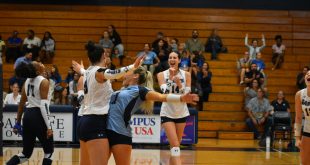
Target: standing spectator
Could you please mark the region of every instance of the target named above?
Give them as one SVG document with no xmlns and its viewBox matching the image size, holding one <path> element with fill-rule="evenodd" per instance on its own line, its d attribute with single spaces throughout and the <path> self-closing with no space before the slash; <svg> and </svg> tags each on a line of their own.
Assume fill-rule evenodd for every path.
<svg viewBox="0 0 310 165">
<path fill-rule="evenodd" d="M 218 30 L 217 29 L 213 29 L 206 43 L 206 47 L 205 45 L 206 52 L 211 52 L 211 60 L 216 60 L 217 58 L 217 54 L 222 51 L 223 45 L 221 38 L 218 34 Z"/>
<path fill-rule="evenodd" d="M 202 91 L 202 96 L 199 100 L 201 108 L 202 108 L 202 106 L 203 102 L 207 102 L 209 97 L 209 94 L 212 93 L 212 87 L 211 83 L 212 73 L 209 69 L 209 64 L 206 62 L 205 62 L 202 67 L 200 72 L 198 72 L 198 80 L 200 84 Z"/>
<path fill-rule="evenodd" d="M 4 105 L 9 104 L 19 104 L 21 96 L 19 93 L 19 88 L 18 83 L 15 83 L 10 87 L 12 91 L 12 93 L 7 94 L 4 101 Z"/>
<path fill-rule="evenodd" d="M 247 85 L 248 86 L 249 86 L 251 82 L 255 79 L 257 79 L 261 85 L 262 84 L 264 83 L 264 78 L 263 74 L 259 71 L 257 69 L 257 64 L 253 63 L 251 65 L 251 70 L 250 68 L 249 72 L 245 72 L 245 77 L 244 81 Z"/>
<path fill-rule="evenodd" d="M 192 38 L 188 39 L 186 42 L 186 46 L 187 52 L 188 50 L 190 54 L 193 54 L 193 52 L 198 52 L 201 56 L 204 51 L 204 45 L 202 41 L 198 38 L 199 36 L 199 34 L 197 30 L 193 30 L 192 33 Z"/>
<path fill-rule="evenodd" d="M 163 40 L 164 44 L 165 45 L 169 45 L 169 44 L 165 39 L 164 33 L 162 32 L 158 32 L 156 38 L 152 43 L 152 49 L 156 48 L 158 45 L 159 40 Z"/>
<path fill-rule="evenodd" d="M 44 36 L 42 41 L 41 46 L 40 58 L 38 60 L 42 62 L 43 63 L 52 63 L 52 60 L 55 54 L 55 41 L 50 32 L 48 32 L 48 31 L 44 33 Z"/>
<path fill-rule="evenodd" d="M 69 84 L 74 78 L 74 71 L 72 66 L 70 67 L 69 67 L 67 76 L 66 77 L 65 82 Z"/>
<path fill-rule="evenodd" d="M 248 45 L 248 34 L 246 34 L 245 41 L 245 45 L 248 49 L 249 55 L 250 53 L 250 58 L 251 60 L 256 59 L 256 57 L 257 53 L 261 52 L 265 47 L 266 46 L 264 34 L 262 34 L 262 43 L 263 43 L 261 47 L 258 47 L 258 41 L 257 39 L 253 39 L 252 42 L 252 44 L 250 45 Z"/>
<path fill-rule="evenodd" d="M 79 74 L 75 72 L 74 74 L 74 78 L 73 80 L 69 82 L 69 93 L 68 97 L 69 103 L 75 107 L 78 106 L 78 102 L 77 98 L 78 94 L 77 85 L 78 87 L 78 81 L 80 77 L 80 75 Z"/>
<path fill-rule="evenodd" d="M 280 111 L 286 111 L 290 113 L 290 107 L 289 102 L 285 99 L 283 91 L 279 90 L 281 91 L 278 92 L 277 99 L 276 99 L 271 102 L 271 106 L 272 105 L 275 112 Z"/>
<path fill-rule="evenodd" d="M 260 87 L 260 85 L 257 79 L 254 79 L 248 87 L 244 88 L 245 103 L 245 107 L 247 106 L 249 102 L 252 98 L 257 97 L 257 92 Z"/>
<path fill-rule="evenodd" d="M 273 54 L 272 58 L 272 62 L 274 66 L 273 66 L 272 70 L 279 68 L 284 61 L 285 47 L 286 46 L 282 44 L 282 36 L 280 35 L 276 35 L 275 37 L 276 45 L 275 43 L 272 47 Z"/>
<path fill-rule="evenodd" d="M 35 61 L 36 61 L 39 55 L 39 52 L 41 44 L 41 40 L 39 38 L 35 36 L 35 32 L 32 30 L 28 30 L 27 34 L 28 36 L 24 39 L 23 44 L 23 48 L 24 52 L 32 52 L 33 57 L 31 58 Z"/>
<path fill-rule="evenodd" d="M 114 26 L 115 25 L 110 25 L 108 26 L 108 30 L 110 38 L 110 39 L 113 43 L 114 47 L 114 49 L 117 49 L 118 51 L 118 55 L 119 61 L 121 66 L 123 66 L 124 51 L 124 47 L 122 43 L 121 37 L 120 36 L 116 30 Z"/>
<path fill-rule="evenodd" d="M 22 54 L 20 50 L 21 50 L 21 46 L 23 41 L 22 39 L 18 37 L 18 33 L 17 31 L 13 31 L 12 36 L 8 38 L 7 42 L 6 57 L 6 63 L 9 63 L 12 58 L 14 61 L 15 62 L 21 55 L 22 57 Z"/>
<path fill-rule="evenodd" d="M 2 64 L 2 55 L 5 49 L 5 43 L 2 39 L 2 37 L 0 34 L 0 64 Z"/>
<path fill-rule="evenodd" d="M 104 49 L 106 48 L 113 49 L 113 45 L 114 47 L 112 40 L 111 42 L 110 37 L 108 31 L 104 31 L 104 33 L 100 40 L 99 39 L 99 43 Z"/>
<path fill-rule="evenodd" d="M 15 62 L 14 67 L 14 69 L 18 67 L 21 63 L 25 63 L 28 64 L 32 62 L 33 55 L 32 52 L 27 52 L 23 57 L 19 57 Z"/>
<path fill-rule="evenodd" d="M 302 89 L 306 88 L 305 80 L 304 78 L 308 71 L 309 71 L 309 67 L 308 66 L 304 66 L 303 70 L 302 72 L 298 74 L 296 84 L 299 90 Z"/>
<path fill-rule="evenodd" d="M 155 70 L 155 73 L 162 72 L 160 71 L 167 70 L 169 67 L 168 63 L 169 53 L 170 53 L 168 49 L 168 45 L 166 41 L 165 43 L 163 39 L 160 39 L 155 47 L 153 48 L 153 52 L 155 52 L 160 61 L 159 64 Z"/>
<path fill-rule="evenodd" d="M 272 124 L 272 120 L 268 117 L 271 109 L 271 107 L 268 100 L 264 96 L 264 92 L 262 88 L 259 88 L 257 91 L 257 97 L 251 99 L 248 104 L 247 107 L 249 117 L 246 119 L 246 123 L 250 130 L 254 132 L 254 135 L 255 139 L 260 139 L 261 137 L 257 128 L 259 126 L 264 126 L 264 133 L 263 137 L 267 136 L 269 132 L 269 130 Z"/>
<path fill-rule="evenodd" d="M 151 51 L 150 50 L 150 44 L 146 43 L 144 45 L 144 49 L 143 51 L 138 53 L 138 56 L 142 56 L 145 55 L 145 58 L 143 62 L 142 66 L 152 73 L 152 75 L 153 75 L 155 68 L 156 67 L 158 66 L 160 61 L 155 52 Z M 155 63 L 153 62 L 156 61 Z"/>
<path fill-rule="evenodd" d="M 244 81 L 245 72 L 249 72 L 249 68 L 251 63 L 251 61 L 249 57 L 249 53 L 247 52 L 245 52 L 244 55 L 244 57 L 239 59 L 237 62 L 237 69 L 239 70 L 240 78 L 240 85 L 244 83 L 244 82 L 243 79 Z"/>
</svg>

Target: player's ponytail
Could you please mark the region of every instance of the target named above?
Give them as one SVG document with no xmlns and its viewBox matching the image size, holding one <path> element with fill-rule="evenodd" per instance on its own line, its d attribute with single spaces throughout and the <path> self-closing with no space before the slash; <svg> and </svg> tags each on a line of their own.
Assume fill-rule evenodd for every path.
<svg viewBox="0 0 310 165">
<path fill-rule="evenodd" d="M 151 90 L 153 90 L 153 78 L 151 72 L 147 71 L 144 67 L 140 66 L 140 67 L 135 70 L 134 69 L 134 74 L 139 74 L 138 83 L 140 85 L 146 87 Z M 144 101 L 140 106 L 141 110 L 147 114 L 152 114 L 153 112 L 154 105 L 154 101 Z"/>
<path fill-rule="evenodd" d="M 36 69 L 32 63 L 26 64 L 27 63 L 22 63 L 18 65 L 15 69 L 15 75 L 20 78 L 35 78 L 38 74 L 37 75 L 37 71 Z"/>
</svg>

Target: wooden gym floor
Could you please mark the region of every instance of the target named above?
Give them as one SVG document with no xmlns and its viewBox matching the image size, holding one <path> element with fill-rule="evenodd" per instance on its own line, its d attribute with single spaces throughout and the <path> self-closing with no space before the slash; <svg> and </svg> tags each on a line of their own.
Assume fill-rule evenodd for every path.
<svg viewBox="0 0 310 165">
<path fill-rule="evenodd" d="M 287 143 L 285 142 L 281 145 L 284 147 L 282 152 L 279 145 L 276 141 L 275 149 L 271 149 L 271 152 L 267 152 L 262 148 L 258 148 L 257 141 L 251 140 L 229 140 L 207 139 L 199 139 L 199 143 L 194 146 L 181 149 L 182 157 L 181 155 L 182 164 L 187 165 L 193 164 L 206 165 L 272 165 L 290 165 L 299 164 L 299 152 L 284 152 Z M 144 147 L 138 146 L 133 150 L 132 157 L 132 165 L 169 165 L 169 151 L 165 146 L 160 149 L 157 147 Z M 79 148 L 56 147 L 53 156 L 54 161 L 52 165 L 79 165 Z M 3 164 L 13 155 L 21 151 L 21 147 L 4 147 L 4 156 L 0 157 L 0 161 Z M 29 162 L 23 164 L 34 165 L 41 165 L 41 161 L 43 156 L 43 152 L 41 148 L 36 148 Z M 113 157 L 110 158 L 109 165 L 115 165 Z"/>
</svg>

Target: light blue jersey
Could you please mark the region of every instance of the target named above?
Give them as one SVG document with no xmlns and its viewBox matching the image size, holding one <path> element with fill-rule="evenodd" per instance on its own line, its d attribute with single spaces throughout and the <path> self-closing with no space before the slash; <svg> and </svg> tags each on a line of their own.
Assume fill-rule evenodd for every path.
<svg viewBox="0 0 310 165">
<path fill-rule="evenodd" d="M 110 103 L 110 107 L 108 115 L 107 128 L 108 129 L 120 134 L 130 137 L 132 137 L 130 123 L 131 115 L 135 113 L 139 108 L 141 104 L 145 99 L 146 94 L 150 91 L 149 89 L 136 85 L 134 86 L 130 86 L 119 91 L 114 92 L 111 97 Z"/>
</svg>

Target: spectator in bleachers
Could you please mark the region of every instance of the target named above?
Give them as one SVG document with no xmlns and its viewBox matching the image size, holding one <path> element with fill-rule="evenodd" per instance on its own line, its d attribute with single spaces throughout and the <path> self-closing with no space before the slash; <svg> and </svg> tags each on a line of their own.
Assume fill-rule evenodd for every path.
<svg viewBox="0 0 310 165">
<path fill-rule="evenodd" d="M 224 49 L 223 44 L 221 38 L 218 34 L 218 30 L 217 29 L 213 29 L 210 35 L 207 40 L 205 47 L 206 52 L 211 52 L 211 60 L 216 60 L 217 58 L 217 54 L 225 50 L 222 49 Z"/>
<path fill-rule="evenodd" d="M 7 94 L 4 101 L 4 105 L 9 104 L 19 104 L 21 96 L 19 93 L 19 89 L 20 91 L 18 84 L 19 83 L 15 83 L 11 86 L 10 87 L 12 91 L 12 93 Z"/>
<path fill-rule="evenodd" d="M 264 133 L 263 137 L 264 137 L 270 133 L 269 130 L 272 125 L 272 119 L 268 117 L 271 110 L 272 109 L 268 99 L 264 97 L 264 92 L 262 88 L 259 88 L 257 91 L 257 97 L 251 99 L 247 105 L 246 107 L 248 112 L 248 116 L 250 116 L 246 119 L 246 123 L 249 129 L 254 132 L 254 135 L 255 139 L 260 139 L 261 137 L 257 127 L 260 126 L 264 126 Z"/>
<path fill-rule="evenodd" d="M 182 44 L 179 44 L 179 49 L 178 53 L 182 55 L 181 56 L 180 69 L 190 72 L 191 72 L 191 64 L 192 60 L 190 55 L 187 51 L 183 49 L 184 47 L 184 43 L 180 43 Z"/>
<path fill-rule="evenodd" d="M 61 85 L 60 84 L 62 80 L 61 75 L 59 73 L 58 67 L 55 65 L 53 65 L 51 69 L 51 74 L 50 79 L 51 79 L 55 82 L 55 86 Z"/>
<path fill-rule="evenodd" d="M 280 35 L 276 35 L 275 37 L 276 45 L 275 43 L 272 47 L 273 54 L 272 59 L 273 66 L 272 70 L 276 69 L 280 67 L 281 67 L 281 66 L 284 61 L 285 47 L 286 46 L 282 44 L 282 36 Z"/>
<path fill-rule="evenodd" d="M 109 57 L 105 57 L 106 59 L 105 63 L 107 67 L 108 68 L 112 70 L 115 70 L 116 68 L 116 67 L 112 62 L 111 58 Z"/>
<path fill-rule="evenodd" d="M 113 49 L 113 45 L 114 47 L 112 40 L 111 42 L 110 37 L 108 31 L 104 31 L 104 33 L 100 40 L 99 39 L 99 43 L 104 49 L 106 48 Z"/>
<path fill-rule="evenodd" d="M 2 39 L 2 37 L 0 34 L 0 64 L 2 64 L 2 55 L 5 49 L 5 43 Z"/>
<path fill-rule="evenodd" d="M 245 72 L 249 72 L 249 68 L 251 63 L 251 61 L 249 57 L 249 53 L 247 52 L 245 52 L 244 55 L 244 57 L 239 59 L 237 62 L 237 69 L 239 70 L 240 78 L 240 84 L 241 86 L 244 82 L 244 80 Z"/>
<path fill-rule="evenodd" d="M 58 105 L 69 105 L 68 96 L 68 89 L 64 87 L 62 88 L 58 88 L 61 90 L 55 91 L 54 95 L 55 99 L 55 104 Z"/>
<path fill-rule="evenodd" d="M 252 63 L 255 63 L 257 66 L 257 70 L 263 75 L 264 79 L 264 84 L 262 84 L 262 86 L 266 86 L 266 81 L 267 83 L 266 78 L 266 76 L 264 72 L 264 70 L 266 67 L 264 61 L 262 60 L 262 56 L 260 51 L 258 54 L 257 52 L 257 58 L 253 60 L 252 59 Z"/>
<path fill-rule="evenodd" d="M 24 63 L 28 64 L 32 62 L 33 56 L 32 52 L 27 52 L 23 57 L 19 57 L 15 62 L 14 67 L 14 69 L 22 63 Z"/>
<path fill-rule="evenodd" d="M 247 72 L 245 72 L 245 76 L 244 83 L 246 83 L 247 86 L 249 86 L 251 82 L 255 79 L 257 79 L 258 80 L 260 84 L 264 84 L 264 79 L 265 79 L 263 75 L 260 71 L 257 70 L 257 64 L 253 63 L 251 65 L 251 69 Z"/>
<path fill-rule="evenodd" d="M 245 107 L 246 107 L 250 100 L 255 97 L 257 96 L 257 91 L 260 87 L 259 81 L 256 79 L 254 79 L 248 87 L 244 88 L 245 103 Z"/>
<path fill-rule="evenodd" d="M 164 45 L 168 45 L 169 47 L 169 44 L 165 39 L 164 33 L 160 32 L 158 32 L 156 38 L 152 43 L 152 49 L 156 48 L 158 45 L 159 40 L 162 40 L 164 43 Z"/>
<path fill-rule="evenodd" d="M 199 95 L 199 97 L 202 97 L 202 90 L 200 82 L 198 78 L 198 74 L 201 70 L 201 68 L 200 68 L 195 64 L 193 64 L 191 68 L 191 92 Z M 198 109 L 201 110 L 202 110 L 201 104 L 198 104 Z"/>
<path fill-rule="evenodd" d="M 171 39 L 167 38 L 169 45 L 170 50 L 171 48 L 171 52 L 178 52 L 178 48 L 179 42 L 177 38 L 175 38 Z"/>
<path fill-rule="evenodd" d="M 201 56 L 204 51 L 205 50 L 203 42 L 198 38 L 199 36 L 199 34 L 197 30 L 193 30 L 192 33 L 192 38 L 188 39 L 185 44 L 186 44 L 186 48 L 189 53 L 192 54 L 194 53 L 192 52 L 198 52 Z"/>
<path fill-rule="evenodd" d="M 48 31 L 44 33 L 44 36 L 42 40 L 41 47 L 40 56 L 38 60 L 39 61 L 41 61 L 43 63 L 50 63 L 48 64 L 52 63 L 52 60 L 55 54 L 55 41 L 50 32 L 49 33 Z"/>
<path fill-rule="evenodd" d="M 22 56 L 21 50 L 21 46 L 23 41 L 22 39 L 18 37 L 18 31 L 13 31 L 12 36 L 7 39 L 6 57 L 6 63 L 9 63 L 12 58 L 14 62 L 18 59 L 16 58 L 18 58 Z"/>
<path fill-rule="evenodd" d="M 199 70 L 197 77 L 198 77 L 198 81 L 200 84 L 202 91 L 202 97 L 198 100 L 200 100 L 201 108 L 203 102 L 207 102 L 209 98 L 209 94 L 212 93 L 212 86 L 211 81 L 212 77 L 212 73 L 209 69 L 209 65 L 206 61 L 202 67 L 200 72 Z"/>
<path fill-rule="evenodd" d="M 297 75 L 297 79 L 296 84 L 299 90 L 302 89 L 306 88 L 306 86 L 304 78 L 306 74 L 309 70 L 309 67 L 308 66 L 304 66 L 303 69 L 303 71 Z"/>
<path fill-rule="evenodd" d="M 41 44 L 41 40 L 37 37 L 35 36 L 35 32 L 32 30 L 28 30 L 27 33 L 27 37 L 24 39 L 23 44 L 23 51 L 26 52 L 32 52 L 33 57 L 31 58 L 35 61 L 36 61 L 39 55 L 40 48 Z"/>
<path fill-rule="evenodd" d="M 256 59 L 257 53 L 261 52 L 265 47 L 266 45 L 264 34 L 262 34 L 262 46 L 259 47 L 258 45 L 258 41 L 257 39 L 253 39 L 252 42 L 252 43 L 250 46 L 248 43 L 248 34 L 246 34 L 245 41 L 245 45 L 248 49 L 248 50 L 250 57 L 251 60 Z"/>
<path fill-rule="evenodd" d="M 77 106 L 78 104 L 77 95 L 78 97 L 78 92 L 77 88 L 78 84 L 78 79 L 79 81 L 80 75 L 78 73 L 74 72 L 74 78 L 73 80 L 69 82 L 69 92 L 68 99 L 70 104 L 74 106 Z"/>
<path fill-rule="evenodd" d="M 156 66 L 157 68 L 158 64 L 159 66 L 160 60 L 157 56 L 155 52 L 151 51 L 150 50 L 150 44 L 146 43 L 144 45 L 144 50 L 138 53 L 138 56 L 142 56 L 145 55 L 145 58 L 143 64 L 141 65 L 153 74 L 155 69 Z"/>
<path fill-rule="evenodd" d="M 168 61 L 170 51 L 168 49 L 168 45 L 166 41 L 165 43 L 163 39 L 159 39 L 157 44 L 153 49 L 152 51 L 155 52 L 160 61 L 159 64 L 155 69 L 155 73 L 159 73 L 160 72 L 168 69 L 169 68 Z"/>
<path fill-rule="evenodd" d="M 17 77 L 15 74 L 9 79 L 9 87 L 10 87 L 16 83 L 17 83 L 19 87 L 22 87 L 24 83 L 26 80 L 27 79 Z M 11 88 L 9 88 L 9 92 L 12 92 Z"/>
<path fill-rule="evenodd" d="M 204 56 L 197 51 L 194 51 L 192 57 L 192 61 L 190 62 L 194 65 L 197 65 L 199 69 L 200 68 L 203 66 L 203 65 L 205 61 L 205 60 Z"/>
<path fill-rule="evenodd" d="M 118 51 L 118 56 L 120 63 L 121 66 L 123 66 L 124 51 L 124 47 L 122 43 L 122 41 L 120 36 L 116 30 L 114 26 L 115 25 L 110 25 L 108 26 L 108 30 L 110 38 L 110 40 L 113 42 L 114 48 L 115 49 L 119 50 Z"/>
<path fill-rule="evenodd" d="M 74 78 L 74 72 L 73 67 L 69 67 L 68 70 L 68 72 L 65 80 L 64 81 L 69 84 Z"/>
<path fill-rule="evenodd" d="M 290 112 L 290 106 L 289 102 L 285 99 L 283 91 L 279 91 L 277 95 L 277 99 L 276 99 L 271 102 L 271 106 L 272 105 L 275 112 L 278 111 L 285 111 Z"/>
</svg>

